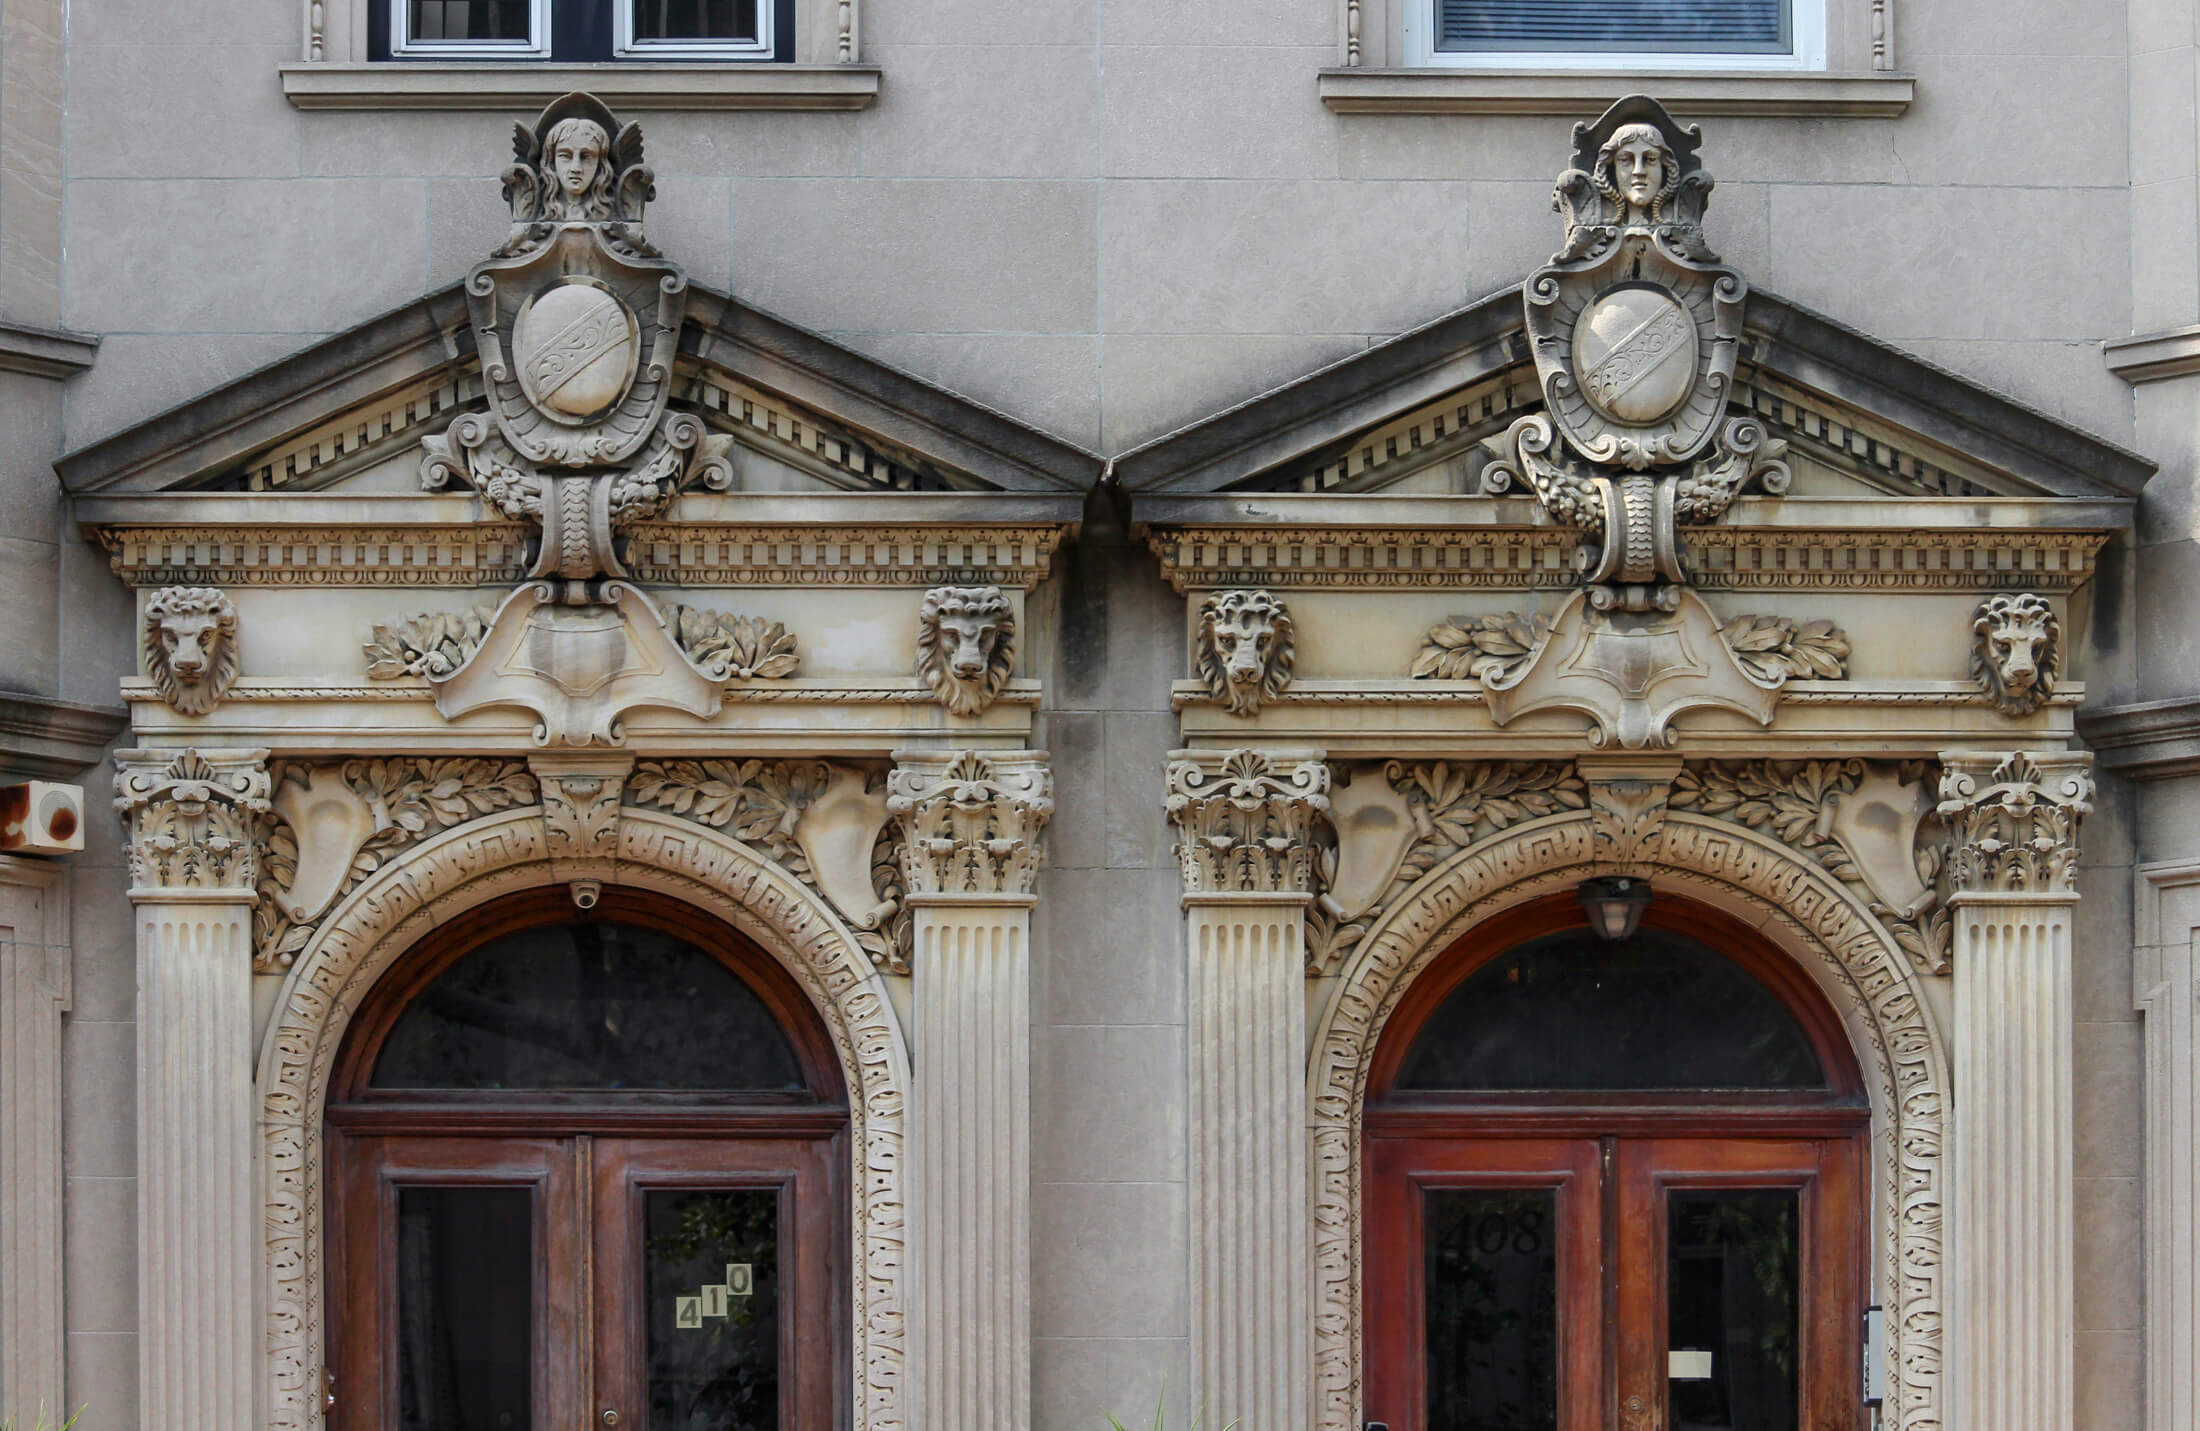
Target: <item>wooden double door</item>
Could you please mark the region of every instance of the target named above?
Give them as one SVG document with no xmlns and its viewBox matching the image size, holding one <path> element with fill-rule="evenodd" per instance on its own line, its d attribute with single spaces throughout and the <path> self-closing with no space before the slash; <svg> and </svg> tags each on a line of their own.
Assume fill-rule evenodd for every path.
<svg viewBox="0 0 2200 1431">
<path fill-rule="evenodd" d="M 1372 1135 L 1367 1142 L 1367 1417 L 1396 1431 L 1859 1431 L 1863 1273 L 1861 1131 L 1817 1137 L 1655 1132 L 1651 1119 L 1623 1134 L 1441 1137 Z"/>
<path fill-rule="evenodd" d="M 841 1423 L 835 1403 L 837 1331 L 847 1306 L 831 1252 L 840 1209 L 843 1139 L 667 1136 L 457 1136 L 347 1132 L 338 1137 L 335 1268 L 334 1406 L 337 1431 L 576 1431 L 590 1426 L 655 1431 L 824 1431 Z"/>
</svg>

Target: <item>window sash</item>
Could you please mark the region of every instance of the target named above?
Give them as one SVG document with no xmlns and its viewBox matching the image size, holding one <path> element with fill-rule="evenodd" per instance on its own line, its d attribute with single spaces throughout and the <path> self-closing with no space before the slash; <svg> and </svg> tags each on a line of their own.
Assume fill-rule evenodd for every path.
<svg viewBox="0 0 2200 1431">
<path fill-rule="evenodd" d="M 1826 67 L 1826 0 L 1688 0 L 1714 24 L 1723 12 L 1736 19 L 1778 12 L 1781 40 L 1775 45 L 1747 37 L 1697 40 L 1669 26 L 1661 34 L 1654 22 L 1634 28 L 1640 39 L 1625 38 L 1626 22 L 1614 25 L 1624 37 L 1610 40 L 1593 33 L 1599 22 L 1631 12 L 1647 16 L 1669 8 L 1667 0 L 1429 0 L 1406 0 L 1402 16 L 1407 63 L 1425 66 L 1517 70 L 1749 71 L 1822 70 Z M 1485 32 L 1470 49 L 1458 41 L 1459 23 L 1470 12 L 1480 12 L 1498 22 L 1489 29 L 1501 31 L 1510 18 L 1516 38 Z M 1568 11 L 1587 17 L 1585 25 L 1568 26 L 1563 18 Z"/>
<path fill-rule="evenodd" d="M 409 0 L 388 0 L 390 23 L 390 53 L 393 58 L 545 58 L 551 53 L 550 0 L 531 0 L 529 8 L 529 35 L 523 39 L 422 39 L 410 35 L 412 8 Z"/>
<path fill-rule="evenodd" d="M 1450 53 L 1591 51 L 1632 53 L 1642 51 L 1787 54 L 1792 51 L 1792 7 L 1788 0 L 1436 0 L 1436 47 Z"/>
<path fill-rule="evenodd" d="M 638 39 L 635 18 L 637 9 L 652 0 L 615 0 L 613 52 L 619 58 L 645 59 L 730 58 L 772 59 L 775 52 L 775 0 L 757 0 L 757 36 L 749 40 L 679 39 Z"/>
</svg>

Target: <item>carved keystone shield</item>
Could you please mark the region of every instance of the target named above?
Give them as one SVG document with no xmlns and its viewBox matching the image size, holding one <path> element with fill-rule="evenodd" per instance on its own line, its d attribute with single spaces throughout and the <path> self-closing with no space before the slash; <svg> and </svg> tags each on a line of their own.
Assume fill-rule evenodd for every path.
<svg viewBox="0 0 2200 1431">
<path fill-rule="evenodd" d="M 640 352 L 639 326 L 633 313 L 603 286 L 587 278 L 570 278 L 525 301 L 514 326 L 513 346 L 520 384 L 529 401 L 553 420 L 575 426 L 593 420 L 617 405 L 634 379 Z"/>
<path fill-rule="evenodd" d="M 1629 425 L 1649 425 L 1670 416 L 1691 394 L 1697 370 L 1697 336 L 1693 316 L 1667 290 L 1643 284 L 1627 284 L 1596 297 L 1584 308 L 1575 333 L 1575 364 L 1582 393 L 1601 415 Z"/>
</svg>

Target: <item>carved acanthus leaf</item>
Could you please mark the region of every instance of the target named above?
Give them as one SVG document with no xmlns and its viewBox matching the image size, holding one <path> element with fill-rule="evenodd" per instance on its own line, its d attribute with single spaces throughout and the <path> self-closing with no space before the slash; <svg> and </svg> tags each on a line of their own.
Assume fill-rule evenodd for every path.
<svg viewBox="0 0 2200 1431">
<path fill-rule="evenodd" d="M 1867 781 L 1891 777 L 1901 786 L 1917 786 L 1929 773 L 1922 762 L 1881 763 L 1852 760 L 1716 761 L 1688 765 L 1675 781 L 1670 806 L 1730 822 L 1777 839 L 1860 892 L 1915 966 L 1927 974 L 1948 972 L 1953 932 L 1939 883 L 1948 852 L 1938 833 L 1916 822 L 1878 821 L 1868 833 L 1843 828 L 1842 803 L 1859 797 Z M 1900 850 L 1859 849 L 1862 842 L 1892 840 L 1908 845 Z"/>
<path fill-rule="evenodd" d="M 1043 830 L 1054 809 L 1050 771 L 1043 758 L 1025 753 L 992 755 L 965 750 L 904 757 L 890 775 L 888 807 L 903 832 L 904 881 L 911 897 L 1030 897 L 1044 859 Z"/>
<path fill-rule="evenodd" d="M 1851 645 L 1846 633 L 1826 619 L 1797 622 L 1790 618 L 1758 614 L 1735 616 L 1720 627 L 1719 635 L 1748 674 L 1764 682 L 1779 683 L 1789 679 L 1845 679 Z"/>
<path fill-rule="evenodd" d="M 783 678 L 795 674 L 799 666 L 795 636 L 781 623 L 748 616 L 716 612 L 692 606 L 675 605 L 665 608 L 667 628 L 684 653 L 709 679 L 728 681 Z"/>
<path fill-rule="evenodd" d="M 371 814 L 372 830 L 354 852 L 336 891 L 337 900 L 397 853 L 432 835 L 498 811 L 538 802 L 537 782 L 522 761 L 463 758 L 440 759 L 395 758 L 347 761 L 341 764 L 341 777 Z M 260 832 L 259 900 L 254 911 L 255 968 L 266 973 L 288 969 L 317 926 L 294 918 L 282 893 L 294 887 L 300 857 L 299 834 L 276 812 L 263 822 Z M 310 769 L 300 762 L 278 764 L 273 775 L 279 784 L 303 784 Z"/>
<path fill-rule="evenodd" d="M 823 761 L 749 759 L 649 761 L 638 762 L 625 790 L 628 803 L 659 808 L 710 827 L 723 830 L 758 849 L 792 875 L 815 888 L 815 879 L 807 858 L 795 836 L 795 827 L 805 809 L 826 792 L 831 782 L 831 767 Z"/>
<path fill-rule="evenodd" d="M 1938 812 L 1953 834 L 1954 848 L 1949 867 L 1955 894 L 1990 896 L 2002 893 L 2062 893 L 2075 891 L 2079 856 L 2078 833 L 2084 817 L 2091 812 L 2094 789 L 2089 754 L 2075 753 L 2050 754 L 1957 752 L 1945 755 Z"/>
<path fill-rule="evenodd" d="M 1420 762 L 1391 761 L 1382 768 L 1382 778 L 1405 797 L 1415 834 L 1387 888 L 1364 910 L 1348 917 L 1332 903 L 1318 899 L 1308 918 L 1309 972 L 1332 970 L 1391 906 L 1436 865 L 1469 845 L 1528 820 L 1587 806 L 1587 787 L 1571 761 L 1442 761 Z M 1319 850 L 1320 879 L 1325 890 L 1335 879 L 1338 851 L 1332 843 Z"/>
<path fill-rule="evenodd" d="M 1168 767 L 1166 809 L 1176 829 L 1182 888 L 1187 893 L 1259 893 L 1311 895 L 1314 890 L 1315 830 L 1329 810 L 1330 773 L 1317 752 L 1267 752 L 1242 749 L 1229 751 L 1179 752 Z"/>
<path fill-rule="evenodd" d="M 1409 671 L 1413 679 L 1503 681 L 1527 664 L 1548 637 L 1551 627 L 1549 618 L 1539 613 L 1526 617 L 1510 610 L 1501 614 L 1457 617 L 1429 629 L 1426 642 Z"/>
<path fill-rule="evenodd" d="M 436 681 L 454 674 L 478 649 L 496 612 L 492 604 L 461 612 L 421 613 L 395 626 L 377 625 L 362 648 L 367 661 L 366 672 L 371 680 L 392 680 L 414 675 Z"/>
<path fill-rule="evenodd" d="M 116 753 L 115 807 L 124 824 L 134 888 L 195 892 L 233 897 L 252 889 L 256 879 L 253 833 L 258 817 L 268 809 L 269 777 L 264 765 L 266 750 L 223 750 L 204 753 L 190 748 L 179 751 L 124 751 Z"/>
</svg>

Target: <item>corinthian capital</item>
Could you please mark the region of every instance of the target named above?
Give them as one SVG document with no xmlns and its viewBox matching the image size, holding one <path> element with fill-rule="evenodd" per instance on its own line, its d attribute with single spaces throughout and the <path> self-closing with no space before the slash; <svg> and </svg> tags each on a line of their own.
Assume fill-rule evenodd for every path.
<svg viewBox="0 0 2200 1431">
<path fill-rule="evenodd" d="M 255 825 L 269 806 L 270 783 L 264 750 L 118 750 L 115 806 L 124 823 L 132 867 L 133 897 L 164 894 L 215 899 L 254 901 L 257 876 Z"/>
<path fill-rule="evenodd" d="M 1315 825 L 1329 813 L 1331 777 L 1320 751 L 1188 750 L 1173 753 L 1168 770 L 1167 810 L 1178 831 L 1177 851 L 1185 893 L 1253 893 L 1309 896 L 1313 891 Z"/>
<path fill-rule="evenodd" d="M 1043 830 L 1053 810 L 1051 775 L 1044 752 L 899 752 L 889 781 L 888 810 L 903 832 L 903 867 L 909 897 L 1029 898 L 1043 859 Z"/>
<path fill-rule="evenodd" d="M 2075 891 L 2079 825 L 2092 806 L 2093 786 L 2088 753 L 1944 752 L 1937 811 L 1954 838 L 1950 870 L 1956 897 L 1990 897 L 2006 894 L 2066 894 Z"/>
</svg>

